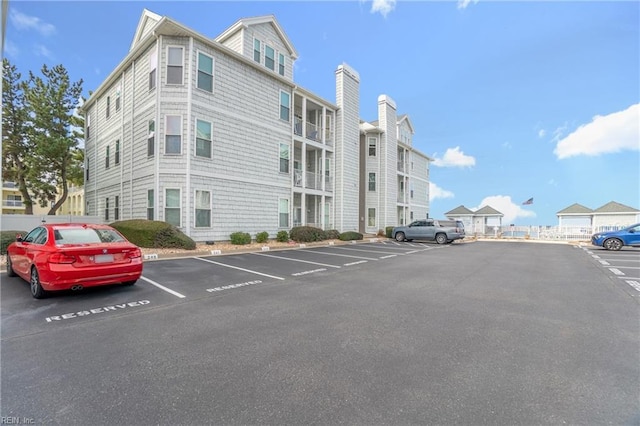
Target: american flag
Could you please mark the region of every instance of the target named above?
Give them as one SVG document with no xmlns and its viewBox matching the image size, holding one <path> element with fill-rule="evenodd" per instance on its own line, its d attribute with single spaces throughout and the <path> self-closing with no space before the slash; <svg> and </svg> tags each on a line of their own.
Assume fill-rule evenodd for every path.
<svg viewBox="0 0 640 426">
<path fill-rule="evenodd" d="M 526 201 L 521 204 L 523 205 L 529 205 L 533 204 L 533 198 L 531 198 Z"/>
</svg>

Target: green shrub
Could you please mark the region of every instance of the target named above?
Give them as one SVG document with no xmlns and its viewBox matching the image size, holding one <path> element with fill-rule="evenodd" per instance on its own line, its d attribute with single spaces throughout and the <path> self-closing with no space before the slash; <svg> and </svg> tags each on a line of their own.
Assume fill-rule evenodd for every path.
<svg viewBox="0 0 640 426">
<path fill-rule="evenodd" d="M 290 237 L 293 241 L 300 242 L 309 242 L 320 241 L 324 240 L 325 234 L 322 229 L 308 226 L 293 227 L 290 232 Z"/>
<path fill-rule="evenodd" d="M 343 241 L 358 240 L 362 240 L 364 236 L 360 233 L 353 231 L 346 231 L 348 232 L 341 233 L 339 237 L 340 240 Z"/>
<path fill-rule="evenodd" d="M 162 221 L 154 221 L 142 219 L 133 219 L 131 220 L 118 221 L 110 224 L 127 238 L 132 243 L 144 248 L 177 248 L 189 250 L 194 250 L 196 247 L 196 243 L 174 226 Z"/>
<path fill-rule="evenodd" d="M 282 230 L 277 233 L 277 235 L 276 240 L 279 242 L 288 242 L 289 238 L 289 235 L 287 231 L 283 230 Z"/>
<path fill-rule="evenodd" d="M 249 233 L 241 232 L 235 232 L 230 235 L 230 240 L 232 244 L 237 245 L 241 245 L 250 244 L 251 242 L 251 237 Z"/>
<path fill-rule="evenodd" d="M 268 240 L 269 236 L 268 232 L 264 231 L 259 233 L 256 235 L 256 242 L 259 243 L 266 243 Z"/>
<path fill-rule="evenodd" d="M 340 233 L 338 230 L 332 229 L 334 230 L 329 230 L 325 231 L 325 239 L 339 239 Z"/>
<path fill-rule="evenodd" d="M 385 229 L 385 234 L 387 238 L 392 238 L 392 232 L 394 227 L 392 226 L 387 226 Z"/>
<path fill-rule="evenodd" d="M 20 234 L 24 237 L 28 233 L 25 231 L 19 231 L 10 230 L 6 231 L 0 231 L 0 254 L 6 254 L 6 252 L 8 245 L 16 240 L 16 235 Z"/>
</svg>

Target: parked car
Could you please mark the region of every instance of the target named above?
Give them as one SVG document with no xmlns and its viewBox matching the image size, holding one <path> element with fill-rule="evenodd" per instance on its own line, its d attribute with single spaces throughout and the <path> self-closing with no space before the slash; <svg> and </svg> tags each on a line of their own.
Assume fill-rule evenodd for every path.
<svg viewBox="0 0 640 426">
<path fill-rule="evenodd" d="M 619 250 L 624 246 L 640 246 L 640 223 L 616 231 L 600 232 L 592 235 L 591 240 L 592 244 L 594 245 L 603 247 L 608 250 Z"/>
<path fill-rule="evenodd" d="M 419 240 L 435 241 L 439 244 L 451 243 L 455 240 L 465 238 L 465 233 L 464 226 L 461 221 L 449 220 L 425 219 L 427 220 L 417 220 L 406 226 L 394 227 L 392 231 L 392 238 L 400 242 L 404 241 Z"/>
<path fill-rule="evenodd" d="M 37 299 L 44 297 L 48 291 L 67 290 L 79 290 L 83 288 L 120 283 L 133 286 L 140 277 L 143 269 L 142 254 L 140 248 L 130 242 L 114 228 L 106 225 L 69 223 L 67 224 L 46 224 L 37 227 L 24 236 L 19 236 L 7 247 L 7 273 L 9 277 L 18 276 L 29 282 L 32 296 Z"/>
</svg>

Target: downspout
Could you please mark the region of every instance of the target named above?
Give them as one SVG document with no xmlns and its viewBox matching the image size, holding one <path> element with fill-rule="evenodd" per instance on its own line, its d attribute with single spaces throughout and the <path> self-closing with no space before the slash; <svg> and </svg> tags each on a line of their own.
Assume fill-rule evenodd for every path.
<svg viewBox="0 0 640 426">
<path fill-rule="evenodd" d="M 154 220 L 158 220 L 161 211 L 160 206 L 160 181 L 159 177 L 160 171 L 160 149 L 161 139 L 160 134 L 164 135 L 164 130 L 161 134 L 160 118 L 161 84 L 161 69 L 160 62 L 161 54 L 160 49 L 162 45 L 162 35 L 156 37 L 156 73 L 155 113 L 154 134 L 154 148 L 155 168 L 154 172 L 155 178 L 154 201 Z"/>
<path fill-rule="evenodd" d="M 191 158 L 192 154 L 191 150 L 192 140 L 192 128 L 195 123 L 195 119 L 192 124 L 192 93 L 193 87 L 192 68 L 194 52 L 193 49 L 193 37 L 190 37 L 189 42 L 189 57 L 187 65 L 188 72 L 187 73 L 188 82 L 187 87 L 187 124 L 186 141 L 185 145 L 187 158 L 186 159 L 186 201 L 185 205 L 186 209 L 185 234 L 190 237 L 191 233 L 191 221 L 196 212 L 191 213 L 190 205 L 191 195 L 195 196 L 195 192 L 192 193 L 191 186 Z"/>
</svg>

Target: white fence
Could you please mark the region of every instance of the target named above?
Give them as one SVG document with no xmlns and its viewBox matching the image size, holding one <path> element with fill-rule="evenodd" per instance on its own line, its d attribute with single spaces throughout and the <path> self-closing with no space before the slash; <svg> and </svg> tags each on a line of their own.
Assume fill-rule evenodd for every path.
<svg viewBox="0 0 640 426">
<path fill-rule="evenodd" d="M 1 215 L 0 230 L 5 231 L 13 230 L 28 231 L 44 223 L 93 223 L 100 224 L 104 223 L 103 217 L 93 216 L 54 215 L 29 215 L 18 214 L 14 215 Z"/>
<path fill-rule="evenodd" d="M 510 226 L 494 227 L 488 226 L 484 232 L 469 232 L 467 229 L 467 236 L 473 236 L 493 238 L 512 239 L 556 240 L 565 241 L 588 241 L 594 233 L 600 232 L 611 231 L 624 228 L 627 226 L 601 226 L 597 227 L 579 226 L 569 227 L 561 226 Z"/>
</svg>

